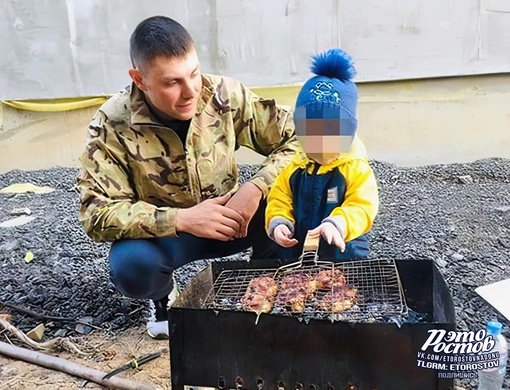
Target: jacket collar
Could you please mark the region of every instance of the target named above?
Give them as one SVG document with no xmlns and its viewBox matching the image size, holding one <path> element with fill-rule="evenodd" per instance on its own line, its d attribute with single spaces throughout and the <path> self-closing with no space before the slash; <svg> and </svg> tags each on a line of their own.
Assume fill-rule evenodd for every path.
<svg viewBox="0 0 510 390">
<path fill-rule="evenodd" d="M 202 74 L 202 89 L 200 98 L 198 103 L 196 116 L 202 112 L 213 97 L 214 93 L 215 86 L 214 86 L 212 81 L 206 74 Z"/>
<path fill-rule="evenodd" d="M 357 135 L 356 135 L 349 151 L 345 153 L 340 153 L 338 157 L 324 165 L 322 165 L 318 172 L 325 172 L 353 160 L 359 160 L 368 161 L 368 158 L 365 146 L 358 137 Z M 294 159 L 294 163 L 302 168 L 309 167 L 319 164 L 309 158 L 303 151 L 302 153 L 298 153 Z"/>
<path fill-rule="evenodd" d="M 145 125 L 149 124 L 154 125 L 162 125 L 156 121 L 151 112 L 146 102 L 143 92 L 137 87 L 135 83 L 132 82 L 130 92 L 131 119 L 131 125 Z"/>
</svg>

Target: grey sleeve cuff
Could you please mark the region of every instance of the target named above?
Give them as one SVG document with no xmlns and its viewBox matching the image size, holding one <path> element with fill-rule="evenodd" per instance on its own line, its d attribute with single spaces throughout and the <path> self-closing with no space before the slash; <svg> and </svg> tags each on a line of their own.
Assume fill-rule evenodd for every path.
<svg viewBox="0 0 510 390">
<path fill-rule="evenodd" d="M 340 217 L 328 217 L 324 219 L 323 218 L 322 223 L 328 222 L 331 223 L 337 228 L 340 233 L 342 237 L 342 240 L 345 236 L 346 230 L 346 224 L 344 218 Z"/>
<path fill-rule="evenodd" d="M 293 235 L 294 233 L 294 226 L 292 222 L 284 218 L 279 217 L 275 217 L 270 221 L 268 229 L 268 235 L 273 241 L 274 239 L 274 230 L 278 225 L 283 224 L 287 226 Z"/>
</svg>

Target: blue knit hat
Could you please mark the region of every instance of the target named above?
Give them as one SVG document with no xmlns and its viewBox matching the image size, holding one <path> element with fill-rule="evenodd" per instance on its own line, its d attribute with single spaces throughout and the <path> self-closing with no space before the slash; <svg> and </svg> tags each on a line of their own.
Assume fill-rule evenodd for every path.
<svg viewBox="0 0 510 390">
<path fill-rule="evenodd" d="M 296 134 L 300 136 L 317 135 L 321 136 L 328 135 L 335 135 L 346 136 L 352 140 L 355 134 L 357 126 L 356 110 L 357 102 L 357 86 L 351 81 L 356 73 L 352 58 L 344 51 L 340 49 L 331 49 L 312 57 L 310 69 L 315 75 L 304 84 L 297 97 L 294 118 L 296 126 Z"/>
</svg>

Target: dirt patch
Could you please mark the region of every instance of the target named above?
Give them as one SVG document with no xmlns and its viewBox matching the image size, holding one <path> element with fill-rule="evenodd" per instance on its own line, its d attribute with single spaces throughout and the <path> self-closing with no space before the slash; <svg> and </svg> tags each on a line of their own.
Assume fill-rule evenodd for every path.
<svg viewBox="0 0 510 390">
<path fill-rule="evenodd" d="M 136 358 L 160 351 L 165 350 L 160 357 L 137 368 L 118 375 L 138 382 L 153 385 L 157 388 L 170 389 L 170 376 L 168 346 L 168 342 L 151 339 L 146 333 L 144 327 L 135 327 L 113 334 L 106 332 L 96 332 L 73 340 L 80 349 L 89 353 L 85 356 L 73 355 L 66 352 L 50 354 L 85 366 L 106 372 L 109 372 Z M 103 389 L 103 386 L 53 370 L 23 362 L 5 358 L 0 354 L 0 389 L 39 389 L 44 390 L 67 389 Z"/>
<path fill-rule="evenodd" d="M 87 320 L 102 331 L 67 321 L 42 321 L 48 326 L 47 337 L 62 336 L 76 338 L 80 343 L 98 346 L 92 358 L 83 360 L 73 355 L 68 358 L 105 371 L 123 364 L 136 356 L 159 349 L 161 345 L 145 336 L 143 327 L 147 313 L 147 302 L 123 298 L 109 281 L 107 260 L 108 244 L 95 244 L 85 236 L 77 220 L 79 202 L 74 187 L 75 169 L 58 168 L 31 172 L 13 171 L 0 175 L 0 188 L 16 183 L 27 182 L 56 189 L 47 195 L 30 193 L 15 195 L 0 194 L 0 223 L 15 218 L 11 213 L 14 209 L 29 208 L 34 220 L 22 226 L 0 229 L 0 312 L 13 314 L 13 324 L 26 332 L 41 321 L 1 304 L 15 305 L 45 315 Z M 509 323 L 474 292 L 475 287 L 510 277 L 510 160 L 495 158 L 464 164 L 454 164 L 404 168 L 382 162 L 373 162 L 380 186 L 381 209 L 370 235 L 371 258 L 428 259 L 435 261 L 450 287 L 455 305 L 458 328 L 462 330 L 480 330 L 492 317 L 502 321 L 507 339 Z M 0 357 L 0 388 L 10 382 L 9 388 L 31 388 L 35 382 L 39 388 L 95 388 L 81 380 Z M 142 382 L 168 386 L 168 355 L 129 375 Z M 194 274 L 209 263 L 202 259 L 177 271 L 178 282 L 181 289 Z M 476 381 L 458 381 L 459 385 L 475 390 Z M 248 177 L 255 167 L 240 168 L 244 178 Z M 34 253 L 34 259 L 28 263 L 24 261 L 27 251 Z"/>
</svg>

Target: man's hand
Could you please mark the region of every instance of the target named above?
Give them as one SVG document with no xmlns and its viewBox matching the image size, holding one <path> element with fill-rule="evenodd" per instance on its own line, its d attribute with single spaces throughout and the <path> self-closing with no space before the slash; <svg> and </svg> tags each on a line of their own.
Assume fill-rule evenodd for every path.
<svg viewBox="0 0 510 390">
<path fill-rule="evenodd" d="M 339 248 L 342 253 L 345 249 L 345 243 L 343 239 L 342 235 L 335 225 L 330 222 L 324 222 L 316 228 L 310 231 L 310 235 L 322 235 L 329 244 L 333 244 Z"/>
<path fill-rule="evenodd" d="M 197 237 L 208 238 L 223 241 L 228 241 L 233 239 L 239 233 L 244 221 L 243 217 L 236 211 L 225 206 L 231 197 L 231 193 L 223 196 L 206 200 L 190 208 L 178 210 L 176 218 L 176 231 L 189 233 Z"/>
<path fill-rule="evenodd" d="M 293 235 L 289 228 L 284 224 L 280 224 L 275 227 L 275 228 L 273 232 L 273 236 L 276 243 L 277 243 L 281 246 L 287 248 L 295 246 L 298 242 L 297 239 L 293 238 Z"/>
<path fill-rule="evenodd" d="M 262 193 L 260 189 L 251 182 L 245 182 L 226 204 L 226 207 L 236 211 L 243 219 L 237 238 L 242 238 L 247 236 L 249 223 L 258 209 Z"/>
</svg>

